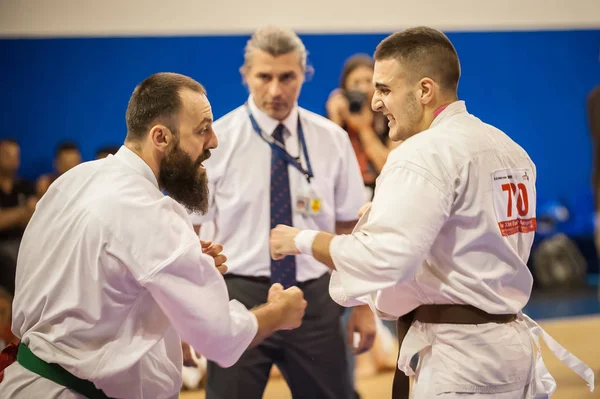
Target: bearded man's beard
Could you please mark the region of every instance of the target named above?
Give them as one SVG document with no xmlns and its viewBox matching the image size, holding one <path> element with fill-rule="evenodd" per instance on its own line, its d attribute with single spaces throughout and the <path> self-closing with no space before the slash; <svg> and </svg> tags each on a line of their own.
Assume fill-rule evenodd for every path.
<svg viewBox="0 0 600 399">
<path fill-rule="evenodd" d="M 205 214 L 208 210 L 209 193 L 208 188 L 208 179 L 206 173 L 201 173 L 200 170 L 202 162 L 210 157 L 210 151 L 206 149 L 200 157 L 195 161 L 184 151 L 183 151 L 176 142 L 174 149 L 164 157 L 160 165 L 158 181 L 160 187 L 166 191 L 171 197 L 186 208 L 191 212 Z"/>
</svg>

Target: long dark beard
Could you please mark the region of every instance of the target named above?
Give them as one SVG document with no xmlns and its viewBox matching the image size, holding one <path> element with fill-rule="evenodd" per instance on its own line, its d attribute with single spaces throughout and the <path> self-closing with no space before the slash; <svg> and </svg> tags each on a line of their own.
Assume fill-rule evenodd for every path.
<svg viewBox="0 0 600 399">
<path fill-rule="evenodd" d="M 160 165 L 158 182 L 160 186 L 175 200 L 185 207 L 191 212 L 205 214 L 208 210 L 209 193 L 208 190 L 208 181 L 206 173 L 199 173 L 200 164 L 210 157 L 210 152 L 207 150 L 194 162 L 190 156 L 179 147 L 178 142 L 172 151 L 165 156 Z"/>
</svg>

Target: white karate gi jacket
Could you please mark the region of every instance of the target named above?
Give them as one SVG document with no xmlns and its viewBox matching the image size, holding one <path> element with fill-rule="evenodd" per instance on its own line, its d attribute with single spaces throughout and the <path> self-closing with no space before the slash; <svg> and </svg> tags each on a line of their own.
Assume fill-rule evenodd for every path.
<svg viewBox="0 0 600 399">
<path fill-rule="evenodd" d="M 541 327 L 520 312 L 529 300 L 532 286 L 532 276 L 526 264 L 534 238 L 536 209 L 536 168 L 526 152 L 505 134 L 468 113 L 463 101 L 455 101 L 437 116 L 429 129 L 410 138 L 391 152 L 379 178 L 372 206 L 362 217 L 351 235 L 335 236 L 329 248 L 335 267 L 330 285 L 330 294 L 335 301 L 345 306 L 367 303 L 382 317 L 397 318 L 424 304 L 468 304 L 493 314 L 519 314 L 519 321 L 503 325 L 466 326 L 413 324 L 401 348 L 398 367 L 408 375 L 415 374 L 409 364 L 414 354 L 425 349 L 432 349 L 428 365 L 434 368 L 433 380 L 435 393 L 450 392 L 499 393 L 518 390 L 530 385 L 530 398 L 545 392 L 553 392 L 556 384 L 544 366 L 538 351 L 531 347 L 530 337 L 537 341 L 541 335 L 553 351 L 563 353 L 562 360 L 593 387 L 593 372 L 544 333 Z"/>
<path fill-rule="evenodd" d="M 185 208 L 160 191 L 152 169 L 139 157 L 124 146 L 115 156 L 79 165 L 56 180 L 41 200 L 24 234 L 18 260 L 12 330 L 38 357 L 50 363 L 57 363 L 79 378 L 90 380 L 110 397 L 132 399 L 156 399 L 177 397 L 181 387 L 182 357 L 181 338 L 206 357 L 226 367 L 236 362 L 256 335 L 258 327 L 256 317 L 240 303 L 229 300 L 226 286 L 211 257 L 203 253 Z M 7 368 L 4 381 L 0 385 L 0 398 L 65 398 L 78 397 L 52 382 L 32 374 L 16 363 Z"/>
</svg>

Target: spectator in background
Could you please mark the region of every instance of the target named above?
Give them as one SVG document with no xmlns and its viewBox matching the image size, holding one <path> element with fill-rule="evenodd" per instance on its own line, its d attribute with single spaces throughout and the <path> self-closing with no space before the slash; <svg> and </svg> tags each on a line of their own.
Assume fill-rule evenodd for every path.
<svg viewBox="0 0 600 399">
<path fill-rule="evenodd" d="M 0 284 L 9 294 L 14 294 L 15 274 L 19 245 L 26 226 L 33 213 L 37 201 L 34 183 L 18 178 L 17 174 L 20 164 L 20 147 L 17 141 L 13 139 L 0 139 Z"/>
<path fill-rule="evenodd" d="M 114 155 L 119 150 L 119 146 L 104 146 L 106 147 L 101 147 L 96 153 L 96 159 L 101 159 L 106 157 L 109 155 Z"/>
<path fill-rule="evenodd" d="M 82 161 L 81 153 L 77 144 L 72 142 L 62 142 L 58 147 L 55 154 L 54 163 L 55 173 L 53 173 L 41 176 L 37 183 L 37 187 L 36 191 L 40 198 L 47 190 L 51 183 L 64 173 L 81 163 Z"/>
<path fill-rule="evenodd" d="M 4 288 L 0 287 L 0 347 L 2 348 L 6 347 L 10 343 L 15 344 L 18 340 L 14 335 L 11 330 L 12 316 L 12 301 L 13 295 L 9 294 Z"/>
<path fill-rule="evenodd" d="M 362 172 L 363 180 L 368 192 L 368 198 L 371 199 L 375 185 L 375 181 L 385 163 L 389 151 L 399 144 L 389 140 L 388 133 L 387 119 L 383 114 L 374 112 L 371 108 L 371 101 L 374 91 L 372 82 L 374 67 L 374 61 L 370 56 L 362 54 L 356 54 L 347 59 L 343 67 L 340 79 L 340 87 L 332 92 L 326 104 L 328 118 L 335 122 L 348 132 Z"/>
</svg>

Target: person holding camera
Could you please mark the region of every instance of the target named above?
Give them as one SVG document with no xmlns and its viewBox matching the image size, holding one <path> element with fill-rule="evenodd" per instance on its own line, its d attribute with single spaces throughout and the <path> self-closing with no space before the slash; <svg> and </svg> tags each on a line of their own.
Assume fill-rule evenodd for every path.
<svg viewBox="0 0 600 399">
<path fill-rule="evenodd" d="M 368 198 L 371 199 L 375 185 L 375 181 L 387 159 L 389 152 L 399 144 L 391 141 L 388 136 L 387 119 L 382 114 L 373 112 L 370 105 L 373 94 L 372 80 L 374 68 L 374 61 L 370 56 L 363 54 L 356 54 L 345 60 L 340 79 L 340 87 L 332 92 L 326 104 L 328 118 L 346 130 L 348 133 L 361 169 L 363 180 L 368 192 Z"/>
</svg>

